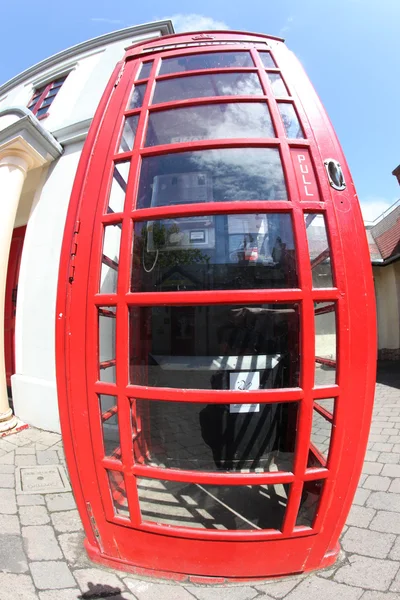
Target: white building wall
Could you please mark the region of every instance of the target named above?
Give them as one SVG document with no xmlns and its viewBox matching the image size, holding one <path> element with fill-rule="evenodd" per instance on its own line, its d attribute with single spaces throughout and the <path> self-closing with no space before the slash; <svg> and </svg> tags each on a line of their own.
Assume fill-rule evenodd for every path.
<svg viewBox="0 0 400 600">
<path fill-rule="evenodd" d="M 396 350 L 400 348 L 400 262 L 396 262 L 383 267 L 374 267 L 374 273 L 377 307 L 378 341 L 378 350 Z"/>
</svg>

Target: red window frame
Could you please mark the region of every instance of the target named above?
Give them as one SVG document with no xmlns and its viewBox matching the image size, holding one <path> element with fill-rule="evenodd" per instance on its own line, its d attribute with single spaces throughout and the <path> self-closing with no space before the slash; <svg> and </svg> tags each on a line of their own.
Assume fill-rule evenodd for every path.
<svg viewBox="0 0 400 600">
<path fill-rule="evenodd" d="M 45 118 L 49 115 L 48 109 L 49 109 L 62 86 L 67 78 L 68 74 L 67 74 L 51 81 L 45 85 L 39 88 L 36 88 L 28 104 L 28 108 L 39 120 Z M 47 108 L 46 112 L 38 114 L 43 108 Z M 56 93 L 49 95 L 53 90 L 57 90 Z M 45 106 L 44 104 L 46 100 L 51 100 Z"/>
</svg>

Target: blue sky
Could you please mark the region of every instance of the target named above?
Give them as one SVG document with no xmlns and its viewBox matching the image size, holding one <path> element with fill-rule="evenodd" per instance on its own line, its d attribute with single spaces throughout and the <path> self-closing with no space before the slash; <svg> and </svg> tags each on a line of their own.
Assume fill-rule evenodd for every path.
<svg viewBox="0 0 400 600">
<path fill-rule="evenodd" d="M 149 0 L 145 2 L 118 0 L 70 0 L 66 2 L 41 5 L 23 0 L 17 3 L 8 2 L 2 5 L 0 29 L 0 84 L 31 65 L 69 46 L 113 30 L 162 18 L 172 18 L 177 30 L 213 28 L 227 28 L 260 32 L 284 36 L 287 44 L 301 60 L 334 125 L 352 172 L 365 217 L 374 218 L 400 196 L 398 185 L 391 172 L 400 162 L 400 0 L 338 0 L 331 2 L 320 0 L 248 0 L 244 2 L 228 0 L 169 0 Z"/>
</svg>

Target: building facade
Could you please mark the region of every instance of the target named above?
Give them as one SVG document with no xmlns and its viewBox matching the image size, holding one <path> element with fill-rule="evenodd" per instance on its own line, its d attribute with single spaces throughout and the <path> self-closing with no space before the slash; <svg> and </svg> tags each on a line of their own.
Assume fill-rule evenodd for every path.
<svg viewBox="0 0 400 600">
<path fill-rule="evenodd" d="M 2 191 L 2 218 L 0 226 L 0 310 L 5 310 L 5 319 L 1 324 L 0 338 L 5 334 L 4 354 L 0 352 L 0 431 L 6 431 L 15 424 L 8 398 L 11 393 L 15 414 L 31 425 L 59 432 L 55 366 L 55 309 L 60 252 L 70 195 L 79 159 L 93 116 L 112 73 L 129 45 L 173 33 L 172 22 L 160 21 L 110 33 L 65 50 L 33 66 L 0 87 L 0 183 Z"/>
</svg>

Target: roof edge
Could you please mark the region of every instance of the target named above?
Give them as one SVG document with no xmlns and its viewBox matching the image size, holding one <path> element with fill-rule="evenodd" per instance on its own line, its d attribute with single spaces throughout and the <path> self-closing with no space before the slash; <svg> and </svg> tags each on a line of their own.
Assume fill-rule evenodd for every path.
<svg viewBox="0 0 400 600">
<path fill-rule="evenodd" d="M 53 55 L 39 62 L 18 74 L 0 86 L 0 95 L 4 94 L 16 85 L 50 67 L 60 62 L 74 57 L 79 54 L 94 49 L 107 43 L 113 43 L 131 35 L 141 35 L 160 30 L 162 36 L 165 36 L 174 34 L 174 28 L 171 20 L 167 19 L 133 26 L 118 30 L 98 36 L 72 46 Z"/>
</svg>

